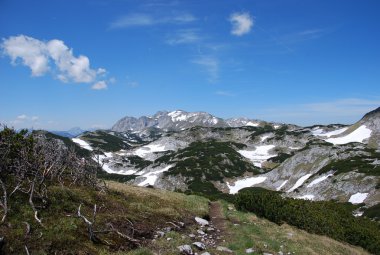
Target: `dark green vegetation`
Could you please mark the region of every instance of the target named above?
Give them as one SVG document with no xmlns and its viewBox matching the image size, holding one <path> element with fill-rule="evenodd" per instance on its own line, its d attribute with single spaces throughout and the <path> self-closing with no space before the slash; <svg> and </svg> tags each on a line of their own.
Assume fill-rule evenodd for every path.
<svg viewBox="0 0 380 255">
<path fill-rule="evenodd" d="M 40 130 L 36 131 L 34 131 L 34 134 L 38 135 L 42 135 L 46 137 L 47 139 L 52 140 L 52 139 L 61 140 L 67 148 L 72 148 L 76 152 L 78 156 L 85 157 L 89 157 L 91 156 L 91 152 L 85 149 L 81 148 L 78 144 L 74 143 L 71 139 L 67 137 L 63 137 L 46 131 Z"/>
<path fill-rule="evenodd" d="M 355 156 L 347 159 L 341 160 L 337 160 L 333 161 L 321 169 L 318 173 L 321 174 L 328 172 L 332 170 L 335 171 L 333 175 L 336 175 L 353 171 L 357 171 L 358 173 L 362 173 L 366 175 L 373 176 L 380 176 L 380 165 L 371 164 L 375 159 L 380 159 L 380 153 L 375 151 L 374 149 L 366 149 L 369 154 L 368 156 L 363 155 L 361 156 Z"/>
<path fill-rule="evenodd" d="M 97 131 L 91 132 L 87 132 L 81 135 L 80 138 L 86 141 L 88 141 L 95 150 L 99 150 L 109 152 L 113 152 L 118 151 L 124 149 L 128 149 L 132 147 L 126 143 L 125 140 L 120 133 L 116 133 L 114 132 L 110 133 L 106 131 L 99 130 Z"/>
<path fill-rule="evenodd" d="M 260 169 L 254 166 L 243 158 L 236 150 L 244 148 L 246 146 L 238 143 L 226 142 L 219 142 L 213 140 L 206 142 L 195 142 L 191 144 L 186 148 L 180 150 L 163 156 L 157 159 L 154 163 L 158 165 L 162 163 L 169 164 L 176 164 L 169 171 L 165 172 L 165 175 L 179 175 L 186 178 L 186 181 L 189 186 L 189 191 L 198 194 L 203 194 L 212 196 L 223 194 L 217 189 L 216 189 L 212 182 L 215 181 L 223 182 L 223 178 L 230 178 L 240 176 L 247 172 L 257 174 L 262 173 Z"/>
<path fill-rule="evenodd" d="M 377 221 L 379 221 L 380 219 L 380 203 L 378 204 L 377 204 L 371 207 L 367 208 L 364 212 L 363 216 L 373 219 Z"/>
<path fill-rule="evenodd" d="M 365 218 L 357 218 L 352 215 L 352 211 L 355 207 L 349 203 L 343 204 L 327 201 L 313 202 L 311 201 L 288 198 L 283 198 L 280 193 L 259 188 L 247 188 L 240 191 L 236 196 L 235 204 L 237 208 L 253 212 L 259 216 L 264 217 L 278 224 L 287 223 L 312 233 L 324 235 L 331 237 L 337 240 L 344 241 L 354 245 L 358 245 L 375 254 L 380 254 L 380 225 L 372 221 Z"/>
<path fill-rule="evenodd" d="M 148 166 L 154 162 L 147 160 L 146 160 L 138 156 L 134 155 L 126 157 L 127 159 L 128 160 L 123 160 L 123 162 L 127 163 L 135 167 L 135 168 L 142 169 Z"/>
</svg>

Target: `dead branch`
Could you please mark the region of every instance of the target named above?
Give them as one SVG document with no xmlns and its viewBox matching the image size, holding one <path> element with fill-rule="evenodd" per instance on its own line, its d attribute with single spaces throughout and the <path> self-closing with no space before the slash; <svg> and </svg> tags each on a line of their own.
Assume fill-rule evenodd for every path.
<svg viewBox="0 0 380 255">
<path fill-rule="evenodd" d="M 94 225 L 93 222 L 89 221 L 85 216 L 81 214 L 81 208 L 82 204 L 80 204 L 78 208 L 77 215 L 80 218 L 84 221 L 87 226 L 88 231 L 90 240 L 95 243 L 102 243 L 100 239 L 98 237 L 97 238 L 93 229 Z M 95 219 L 96 215 L 96 205 L 94 205 L 94 214 L 93 218 Z"/>
<path fill-rule="evenodd" d="M 133 243 L 139 246 L 141 245 L 140 242 L 140 240 L 136 239 L 122 233 L 116 229 L 114 227 L 110 222 L 108 225 L 111 229 L 114 232 L 123 238 L 124 238 Z"/>
<path fill-rule="evenodd" d="M 34 184 L 35 186 L 34 180 L 31 185 L 31 189 L 29 199 L 29 203 L 31 207 L 34 212 L 34 217 L 39 224 L 43 227 L 44 227 L 42 223 L 42 218 L 41 220 L 38 216 L 38 212 L 33 202 L 34 188 Z"/>
<path fill-rule="evenodd" d="M 0 206 L 3 208 L 4 214 L 0 222 L 0 225 L 4 223 L 7 216 L 8 210 L 7 195 L 7 191 L 4 183 L 0 178 L 0 184 L 3 191 L 2 201 L 0 201 Z"/>
</svg>

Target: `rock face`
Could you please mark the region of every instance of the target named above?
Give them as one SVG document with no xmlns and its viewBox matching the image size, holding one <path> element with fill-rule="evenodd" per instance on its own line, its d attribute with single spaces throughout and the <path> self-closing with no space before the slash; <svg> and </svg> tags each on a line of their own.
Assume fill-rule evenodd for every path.
<svg viewBox="0 0 380 255">
<path fill-rule="evenodd" d="M 132 117 L 125 117 L 119 120 L 112 128 L 113 131 L 123 132 L 128 131 L 141 131 L 147 128 L 153 127 L 168 131 L 178 131 L 197 126 L 208 127 L 230 127 L 253 126 L 258 126 L 263 122 L 256 120 L 250 120 L 246 118 L 241 118 L 224 120 L 205 112 L 188 112 L 180 110 L 172 111 L 173 112 L 161 111 L 157 112 L 156 114 L 150 117 L 144 116 L 138 118 Z"/>
<path fill-rule="evenodd" d="M 159 112 L 151 117 L 126 117 L 117 122 L 112 129 L 85 133 L 73 140 L 85 149 L 100 150 L 99 158 L 105 171 L 127 176 L 133 184 L 141 186 L 153 186 L 157 188 L 210 194 L 225 193 L 235 193 L 244 187 L 259 186 L 269 189 L 281 191 L 286 196 L 300 199 L 349 201 L 352 196 L 359 194 L 366 194 L 363 201 L 367 207 L 380 203 L 380 192 L 378 188 L 380 167 L 380 108 L 366 114 L 359 122 L 349 126 L 336 124 L 304 127 L 239 118 L 224 120 L 203 112 L 192 113 L 181 111 Z"/>
</svg>

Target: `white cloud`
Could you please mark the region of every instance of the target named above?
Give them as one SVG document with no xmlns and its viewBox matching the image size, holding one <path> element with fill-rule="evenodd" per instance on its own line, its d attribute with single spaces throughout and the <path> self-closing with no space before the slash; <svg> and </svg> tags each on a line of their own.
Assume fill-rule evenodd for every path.
<svg viewBox="0 0 380 255">
<path fill-rule="evenodd" d="M 64 82 L 85 83 L 92 83 L 98 80 L 99 76 L 103 76 L 106 72 L 105 68 L 100 68 L 96 70 L 90 67 L 90 61 L 88 57 L 81 55 L 78 57 L 73 56 L 73 50 L 66 46 L 63 41 L 55 39 L 47 42 L 44 42 L 34 38 L 23 35 L 13 36 L 3 40 L 1 45 L 2 51 L 11 58 L 13 64 L 16 64 L 18 59 L 22 59 L 22 64 L 29 67 L 32 72 L 32 76 L 40 76 L 46 74 L 49 70 L 56 75 L 58 79 Z"/>
<path fill-rule="evenodd" d="M 22 121 L 27 119 L 28 118 L 27 115 L 23 114 L 18 116 L 17 116 L 16 120 L 18 120 Z"/>
<path fill-rule="evenodd" d="M 106 82 L 104 81 L 99 81 L 95 83 L 91 88 L 94 90 L 100 90 L 107 89 L 108 87 Z"/>
<path fill-rule="evenodd" d="M 32 116 L 31 119 L 32 121 L 36 121 L 40 119 L 39 118 L 38 116 Z"/>
<path fill-rule="evenodd" d="M 194 63 L 201 66 L 208 74 L 209 78 L 209 82 L 215 82 L 218 80 L 219 76 L 219 62 L 217 58 L 210 56 L 200 56 L 200 57 L 192 61 Z"/>
<path fill-rule="evenodd" d="M 40 76 L 45 74 L 49 69 L 48 57 L 45 53 L 46 49 L 45 43 L 33 38 L 21 35 L 19 36 L 12 36 L 7 39 L 3 39 L 3 43 L 1 44 L 1 48 L 5 54 L 9 56 L 12 60 L 12 64 L 18 64 L 16 62 L 19 58 L 22 60 L 22 64 L 29 67 L 32 72 L 32 76 Z"/>
<path fill-rule="evenodd" d="M 174 35 L 170 36 L 166 41 L 166 43 L 170 45 L 185 44 L 189 44 L 196 43 L 202 40 L 201 39 L 201 38 L 195 30 L 191 29 L 184 29 L 186 30 L 181 30 L 177 31 Z"/>
<path fill-rule="evenodd" d="M 133 27 L 150 26 L 161 24 L 180 24 L 189 23 L 194 21 L 197 19 L 192 15 L 187 13 L 169 16 L 161 17 L 152 16 L 152 15 L 144 13 L 133 13 L 118 18 L 110 24 L 110 28 L 113 29 Z"/>
<path fill-rule="evenodd" d="M 252 16 L 248 13 L 242 13 L 234 12 L 236 13 L 232 13 L 229 19 L 232 25 L 232 29 L 231 32 L 232 34 L 237 36 L 241 36 L 250 32 L 254 24 L 254 20 Z"/>
</svg>

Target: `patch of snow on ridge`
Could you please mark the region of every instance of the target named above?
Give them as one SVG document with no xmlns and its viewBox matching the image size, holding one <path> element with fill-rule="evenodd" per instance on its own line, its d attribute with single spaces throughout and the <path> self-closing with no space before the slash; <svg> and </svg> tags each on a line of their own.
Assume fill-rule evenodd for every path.
<svg viewBox="0 0 380 255">
<path fill-rule="evenodd" d="M 157 180 L 159 175 L 160 174 L 169 170 L 174 165 L 169 165 L 162 169 L 161 169 L 146 173 L 143 175 L 141 176 L 147 178 L 142 182 L 137 185 L 139 186 L 146 186 L 151 185 L 153 186 Z"/>
<path fill-rule="evenodd" d="M 269 137 L 271 136 L 269 135 L 265 135 L 260 138 L 261 139 L 261 143 L 262 142 L 268 138 Z"/>
<path fill-rule="evenodd" d="M 275 189 L 278 191 L 280 191 L 283 186 L 289 181 L 287 180 L 286 180 L 277 188 Z"/>
<path fill-rule="evenodd" d="M 255 166 L 260 167 L 263 162 L 272 157 L 276 155 L 271 154 L 267 153 L 276 146 L 274 145 L 263 145 L 261 146 L 257 146 L 255 150 L 251 151 L 247 150 L 239 150 L 238 153 L 239 153 L 243 156 L 251 160 Z"/>
<path fill-rule="evenodd" d="M 175 111 L 168 113 L 168 116 L 170 116 L 173 122 L 180 121 L 186 121 L 188 118 L 188 116 L 181 111 Z"/>
<path fill-rule="evenodd" d="M 78 144 L 81 147 L 87 150 L 92 151 L 93 151 L 93 149 L 90 145 L 90 144 L 85 141 L 78 138 L 72 138 L 72 140 L 73 142 Z"/>
<path fill-rule="evenodd" d="M 268 177 L 261 176 L 259 177 L 251 177 L 239 180 L 238 180 L 233 184 L 235 185 L 230 185 L 227 181 L 227 187 L 228 185 L 230 192 L 228 193 L 232 194 L 235 194 L 240 190 L 247 187 L 250 187 L 257 184 L 264 182 L 267 178 Z"/>
<path fill-rule="evenodd" d="M 165 146 L 166 145 L 156 144 L 149 144 L 144 146 L 143 146 L 134 151 L 133 155 L 134 154 L 142 158 L 144 158 L 149 154 L 156 152 L 161 152 L 166 151 Z"/>
<path fill-rule="evenodd" d="M 255 123 L 251 121 L 248 122 L 244 125 L 247 126 L 251 126 L 255 127 L 259 126 L 259 123 Z"/>
<path fill-rule="evenodd" d="M 287 192 L 291 192 L 293 191 L 302 185 L 312 174 L 307 174 L 303 176 L 297 180 L 297 181 L 292 188 L 287 191 Z"/>
<path fill-rule="evenodd" d="M 309 184 L 308 183 L 307 188 L 311 187 L 325 180 L 331 176 L 333 176 L 333 174 L 329 174 L 318 178 L 314 180 Z"/>
<path fill-rule="evenodd" d="M 125 169 L 115 170 L 110 167 L 111 164 L 104 162 L 104 159 L 111 158 L 113 154 L 112 152 L 105 152 L 105 155 L 100 155 L 100 154 L 93 157 L 92 158 L 102 166 L 102 169 L 108 173 L 113 173 L 123 175 L 128 175 L 137 174 L 135 173 L 139 171 L 138 170 L 132 169 Z"/>
<path fill-rule="evenodd" d="M 320 128 L 315 128 L 311 131 L 313 135 L 317 136 L 328 137 L 328 138 L 332 136 L 341 134 L 342 133 L 348 129 L 348 127 L 346 127 L 336 130 L 324 133 L 324 130 Z"/>
<path fill-rule="evenodd" d="M 338 144 L 345 144 L 353 142 L 364 142 L 362 141 L 370 137 L 372 131 L 369 129 L 364 125 L 361 126 L 349 134 L 345 136 L 341 137 L 327 139 L 326 141 L 335 145 Z"/>
<path fill-rule="evenodd" d="M 353 195 L 352 195 L 349 200 L 348 202 L 352 203 L 353 204 L 358 204 L 363 203 L 363 202 L 367 197 L 369 193 L 357 193 Z"/>
<path fill-rule="evenodd" d="M 304 196 L 295 197 L 298 199 L 309 200 L 313 200 L 315 196 L 310 194 L 306 194 L 308 195 L 302 195 Z"/>
</svg>

